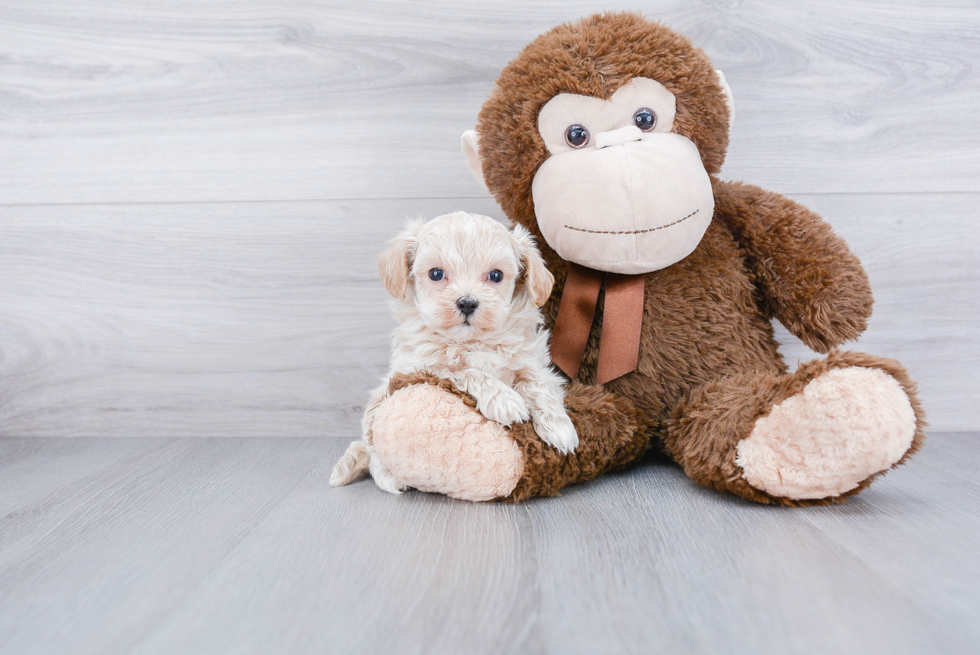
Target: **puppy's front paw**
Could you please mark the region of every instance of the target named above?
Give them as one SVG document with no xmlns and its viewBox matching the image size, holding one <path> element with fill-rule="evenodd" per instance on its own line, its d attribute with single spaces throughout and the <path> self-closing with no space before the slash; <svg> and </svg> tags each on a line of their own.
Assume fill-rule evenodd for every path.
<svg viewBox="0 0 980 655">
<path fill-rule="evenodd" d="M 507 386 L 503 386 L 483 397 L 477 399 L 477 410 L 487 418 L 506 426 L 527 421 L 529 417 L 529 411 L 525 401 L 517 392 Z"/>
<path fill-rule="evenodd" d="M 565 412 L 542 411 L 544 412 L 535 412 L 533 419 L 535 431 L 544 442 L 554 447 L 562 454 L 567 454 L 575 450 L 580 442 L 577 432 L 571 420 Z"/>
</svg>

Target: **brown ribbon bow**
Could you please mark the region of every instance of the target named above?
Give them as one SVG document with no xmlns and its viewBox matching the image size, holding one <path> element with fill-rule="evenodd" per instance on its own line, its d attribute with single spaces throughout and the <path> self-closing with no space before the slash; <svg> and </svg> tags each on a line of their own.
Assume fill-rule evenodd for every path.
<svg viewBox="0 0 980 655">
<path fill-rule="evenodd" d="M 563 290 L 555 325 L 552 332 L 551 351 L 553 362 L 573 380 L 577 377 L 590 333 L 599 293 L 605 278 L 605 295 L 596 384 L 603 384 L 634 370 L 637 365 L 643 312 L 645 276 L 607 273 L 572 264 Z"/>
</svg>

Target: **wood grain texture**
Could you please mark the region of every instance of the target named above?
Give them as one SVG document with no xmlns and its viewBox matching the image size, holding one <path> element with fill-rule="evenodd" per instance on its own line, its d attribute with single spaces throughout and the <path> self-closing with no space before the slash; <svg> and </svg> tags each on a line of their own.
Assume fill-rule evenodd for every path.
<svg viewBox="0 0 980 655">
<path fill-rule="evenodd" d="M 0 393 L 0 436 L 354 436 L 366 395 L 386 369 L 391 318 L 373 260 L 407 216 L 433 216 L 463 208 L 500 217 L 492 200 L 365 200 L 297 203 L 192 204 L 4 208 L 0 229 Z M 980 264 L 975 243 L 980 240 L 980 226 L 973 220 L 976 195 L 797 196 L 799 200 L 822 212 L 849 242 L 868 268 L 877 301 L 869 331 L 853 348 L 900 359 L 919 382 L 931 424 L 937 430 L 966 430 L 980 423 L 980 334 L 975 328 L 980 300 Z M 816 356 L 782 329 L 783 348 L 791 362 Z"/>
<path fill-rule="evenodd" d="M 338 439 L 150 439 L 0 440 L 0 453 L 20 453 L 12 464 L 0 454 L 0 481 L 18 461 L 36 461 L 42 478 L 74 481 L 55 491 L 22 478 L 0 491 L 4 514 L 0 524 L 0 651 L 3 655 L 200 653 L 283 654 L 372 652 L 569 654 L 584 653 L 969 653 L 980 645 L 975 617 L 980 610 L 980 575 L 976 433 L 934 434 L 921 454 L 844 506 L 800 509 L 762 507 L 696 487 L 671 465 L 643 465 L 567 490 L 563 497 L 512 505 L 473 504 L 415 492 L 392 497 L 365 481 L 338 490 L 327 486 L 330 467 L 347 443 Z M 89 471 L 75 471 L 69 461 L 81 454 Z"/>
<path fill-rule="evenodd" d="M 57 465 L 41 467 L 38 473 L 49 485 L 3 517 L 0 535 L 0 653 L 127 653 L 152 625 L 158 624 L 213 567 L 217 565 L 311 469 L 319 458 L 335 452 L 334 442 L 317 440 L 279 440 L 222 439 L 214 440 L 122 439 L 90 442 L 80 439 L 84 446 L 103 452 L 103 466 L 81 476 L 68 458 Z M 59 440 L 43 449 L 77 449 L 78 445 Z M 108 604 L 95 600 L 100 597 L 115 599 Z M 66 485 L 67 475 L 76 479 Z"/>
<path fill-rule="evenodd" d="M 26 440 L 0 439 L 0 469 L 3 473 L 0 477 L 0 516 L 11 517 L 8 513 L 26 503 L 46 494 L 58 491 L 130 455 L 135 451 L 145 453 L 145 448 L 135 439 L 124 439 L 116 443 L 109 440 L 98 441 L 41 439 Z"/>
<path fill-rule="evenodd" d="M 0 204 L 429 197 L 475 197 L 483 195 L 464 168 L 458 142 L 461 131 L 470 128 L 500 69 L 532 38 L 556 24 L 609 7 L 595 0 L 486 2 L 475 0 L 329 2 L 208 0 L 157 5 L 110 0 L 74 3 L 7 0 L 0 7 Z M 963 1 L 887 0 L 857 3 L 841 0 L 727 2 L 675 0 L 631 0 L 616 8 L 640 10 L 691 36 L 727 74 L 739 107 L 725 175 L 785 192 L 980 192 L 980 76 L 975 53 L 980 51 L 980 5 Z"/>
</svg>

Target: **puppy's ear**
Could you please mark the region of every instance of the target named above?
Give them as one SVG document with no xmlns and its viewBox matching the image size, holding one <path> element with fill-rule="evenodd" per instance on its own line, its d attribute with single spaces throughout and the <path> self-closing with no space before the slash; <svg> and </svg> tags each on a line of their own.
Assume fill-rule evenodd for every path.
<svg viewBox="0 0 980 655">
<path fill-rule="evenodd" d="M 416 219 L 408 222 L 402 232 L 390 241 L 390 246 L 378 259 L 378 268 L 380 277 L 388 293 L 397 298 L 405 298 L 411 267 L 411 259 L 415 246 L 418 234 L 423 224 L 423 219 Z"/>
<path fill-rule="evenodd" d="M 527 229 L 517 224 L 513 230 L 513 235 L 517 244 L 518 254 L 522 262 L 524 280 L 532 301 L 537 308 L 543 306 L 550 296 L 554 285 L 554 277 L 546 267 L 543 259 L 538 250 L 533 237 Z"/>
</svg>

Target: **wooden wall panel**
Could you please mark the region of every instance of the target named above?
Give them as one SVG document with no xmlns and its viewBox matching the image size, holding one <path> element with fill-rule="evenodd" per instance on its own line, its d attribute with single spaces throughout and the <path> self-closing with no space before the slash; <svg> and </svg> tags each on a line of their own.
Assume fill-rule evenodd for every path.
<svg viewBox="0 0 980 655">
<path fill-rule="evenodd" d="M 495 205 L 469 176 L 457 146 L 503 65 L 527 42 L 552 25 L 605 8 L 595 1 L 426 1 L 417 2 L 177 1 L 160 5 L 104 0 L 69 3 L 5 0 L 0 15 L 0 435 L 352 435 L 365 393 L 385 366 L 388 316 L 372 259 L 405 215 L 468 209 L 500 215 Z M 793 195 L 826 215 L 866 260 L 879 299 L 871 328 L 858 347 L 902 359 L 920 381 L 934 427 L 953 430 L 977 429 L 980 357 L 976 210 L 980 190 L 980 81 L 973 52 L 980 52 L 980 5 L 970 2 L 804 0 L 795 3 L 654 1 L 621 3 L 684 31 L 725 70 L 736 97 L 737 115 L 723 178 L 744 180 Z M 811 356 L 800 343 L 781 330 L 790 360 Z"/>
<path fill-rule="evenodd" d="M 5 0 L 0 11 L 0 204 L 432 197 L 469 197 L 483 195 L 464 169 L 458 150 L 459 134 L 469 128 L 501 67 L 530 39 L 554 25 L 608 7 L 596 1 L 526 1 L 325 2 L 213 0 L 159 4 L 109 0 L 75 3 Z M 620 2 L 684 31 L 724 69 L 736 96 L 737 116 L 726 174 L 785 192 L 980 192 L 980 85 L 975 54 L 980 51 L 980 5 L 966 2 L 807 0 L 800 2 L 690 2 L 686 0 Z"/>
<path fill-rule="evenodd" d="M 387 363 L 387 339 L 392 323 L 373 259 L 407 216 L 433 216 L 460 208 L 502 217 L 493 201 L 453 199 L 78 206 L 68 216 L 63 207 L 6 207 L 0 226 L 0 403 L 0 435 L 215 435 L 354 436 L 364 398 Z M 980 240 L 980 226 L 973 219 L 974 196 L 815 195 L 796 198 L 824 214 L 862 257 L 876 290 L 876 311 L 866 336 L 854 347 L 903 360 L 920 383 L 933 426 L 943 430 L 967 429 L 980 421 L 978 368 L 980 275 L 975 244 Z M 782 331 L 790 361 L 813 356 L 797 341 Z"/>
</svg>

